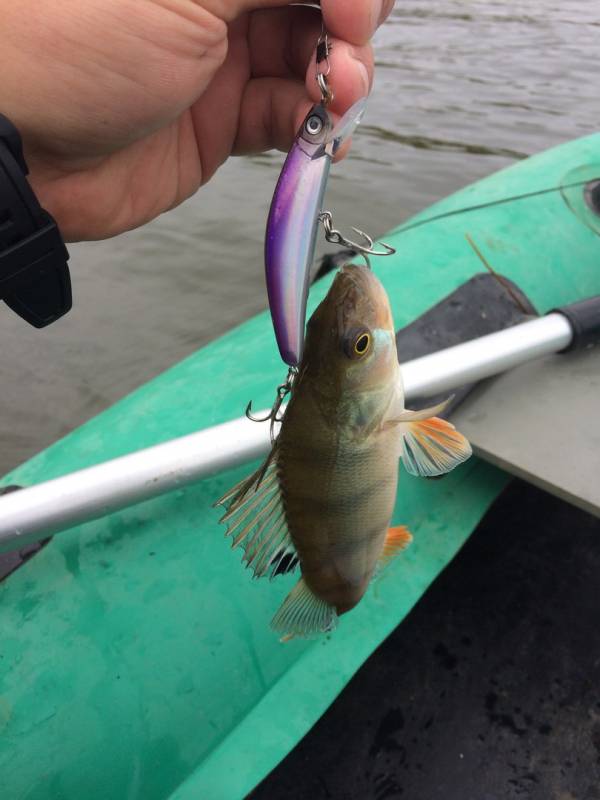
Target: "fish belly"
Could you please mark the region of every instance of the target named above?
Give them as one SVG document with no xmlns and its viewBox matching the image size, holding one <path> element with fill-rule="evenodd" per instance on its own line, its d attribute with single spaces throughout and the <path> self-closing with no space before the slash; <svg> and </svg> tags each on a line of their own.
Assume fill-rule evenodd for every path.
<svg viewBox="0 0 600 800">
<path fill-rule="evenodd" d="M 336 608 L 338 613 L 344 613 L 357 604 L 366 590 L 382 550 L 395 502 L 398 470 L 397 454 L 384 433 L 372 434 L 364 440 L 350 439 L 333 430 L 315 424 L 293 442 L 283 440 L 280 463 L 282 494 L 290 534 L 298 553 L 304 579 L 314 594 Z"/>
</svg>

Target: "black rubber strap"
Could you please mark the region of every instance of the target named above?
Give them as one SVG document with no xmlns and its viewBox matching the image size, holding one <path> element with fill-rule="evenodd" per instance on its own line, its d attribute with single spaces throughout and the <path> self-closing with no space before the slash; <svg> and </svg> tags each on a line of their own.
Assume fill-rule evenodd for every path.
<svg viewBox="0 0 600 800">
<path fill-rule="evenodd" d="M 35 327 L 41 328 L 51 323 L 66 313 L 72 306 L 70 275 L 67 264 L 69 256 L 55 221 L 39 204 L 25 177 L 29 171 L 23 156 L 20 136 L 8 119 L 0 115 L 0 296 L 10 308 Z"/>
</svg>

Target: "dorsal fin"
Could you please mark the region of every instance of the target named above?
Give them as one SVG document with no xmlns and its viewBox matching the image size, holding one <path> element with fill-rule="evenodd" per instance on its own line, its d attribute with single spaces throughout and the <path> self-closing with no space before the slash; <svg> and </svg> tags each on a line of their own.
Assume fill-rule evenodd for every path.
<svg viewBox="0 0 600 800">
<path fill-rule="evenodd" d="M 297 555 L 290 537 L 280 491 L 277 457 L 277 446 L 275 445 L 269 456 L 260 468 L 226 492 L 214 505 L 223 505 L 227 509 L 220 521 L 227 524 L 226 536 L 233 537 L 232 548 L 242 547 L 244 551 L 243 561 L 252 569 L 255 577 L 273 576 L 291 571 L 297 563 Z M 288 559 L 285 570 L 279 569 L 286 555 Z"/>
</svg>

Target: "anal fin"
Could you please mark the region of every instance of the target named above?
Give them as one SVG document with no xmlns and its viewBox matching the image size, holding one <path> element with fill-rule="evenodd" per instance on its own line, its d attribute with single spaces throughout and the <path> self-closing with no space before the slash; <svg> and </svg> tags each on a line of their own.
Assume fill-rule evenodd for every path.
<svg viewBox="0 0 600 800">
<path fill-rule="evenodd" d="M 376 574 L 378 574 L 397 554 L 403 550 L 412 542 L 413 538 L 408 529 L 404 526 L 396 526 L 388 529 L 382 552 L 377 563 Z"/>
<path fill-rule="evenodd" d="M 385 562 L 407 547 L 412 542 L 413 538 L 407 527 L 402 525 L 389 528 L 385 540 L 381 560 Z"/>
<path fill-rule="evenodd" d="M 319 598 L 314 594 L 305 582 L 304 578 L 300 578 L 288 595 L 271 622 L 271 626 L 274 630 L 282 635 L 282 642 L 297 637 L 308 637 L 333 630 L 337 624 L 337 614 L 335 608 Z"/>
</svg>

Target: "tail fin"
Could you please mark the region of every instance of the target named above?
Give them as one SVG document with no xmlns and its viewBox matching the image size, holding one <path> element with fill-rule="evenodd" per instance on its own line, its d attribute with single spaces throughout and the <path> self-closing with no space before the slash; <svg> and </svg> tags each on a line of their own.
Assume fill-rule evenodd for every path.
<svg viewBox="0 0 600 800">
<path fill-rule="evenodd" d="M 305 637 L 333 630 L 337 624 L 337 616 L 335 608 L 319 598 L 312 592 L 305 582 L 304 578 L 301 578 L 290 592 L 271 622 L 271 627 L 277 632 L 282 634 L 282 641 L 288 640 L 295 637 Z"/>
</svg>

